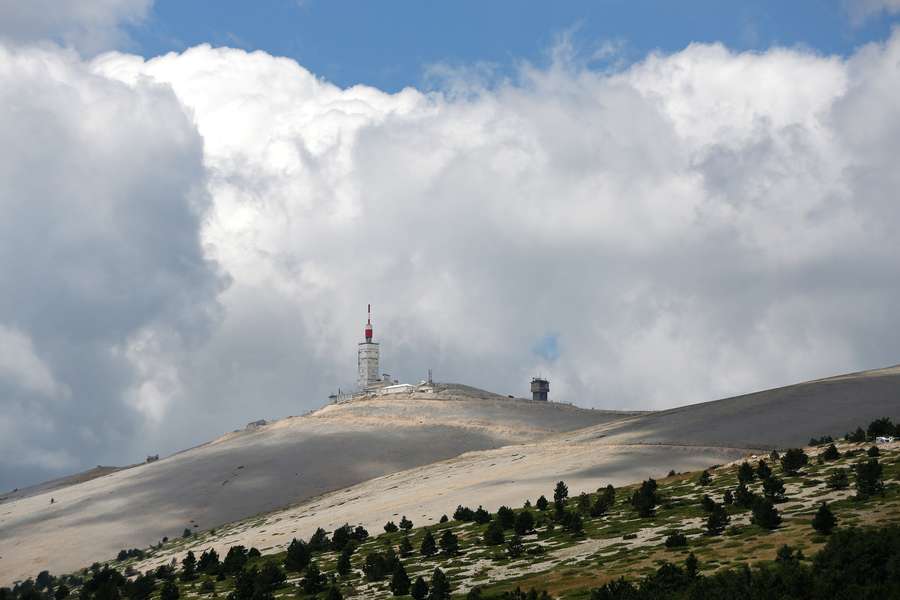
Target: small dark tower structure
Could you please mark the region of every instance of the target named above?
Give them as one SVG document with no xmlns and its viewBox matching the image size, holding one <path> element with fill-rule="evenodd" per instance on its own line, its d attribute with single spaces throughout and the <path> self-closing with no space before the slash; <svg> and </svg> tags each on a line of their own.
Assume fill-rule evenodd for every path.
<svg viewBox="0 0 900 600">
<path fill-rule="evenodd" d="M 532 399 L 536 401 L 548 401 L 549 387 L 549 380 L 539 377 L 532 378 L 531 385 Z"/>
</svg>

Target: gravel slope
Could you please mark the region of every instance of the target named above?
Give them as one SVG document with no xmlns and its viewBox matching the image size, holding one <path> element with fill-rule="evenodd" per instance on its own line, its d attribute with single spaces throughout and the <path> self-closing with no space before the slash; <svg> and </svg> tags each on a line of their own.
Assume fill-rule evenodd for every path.
<svg viewBox="0 0 900 600">
<path fill-rule="evenodd" d="M 114 556 L 122 547 L 146 547 L 164 537 L 177 538 L 185 528 L 205 530 L 387 474 L 452 458 L 465 452 L 539 440 L 561 431 L 569 431 L 629 416 L 625 413 L 581 409 L 568 405 L 507 398 L 465 386 L 444 386 L 435 393 L 410 396 L 394 396 L 329 406 L 308 415 L 283 419 L 268 425 L 232 433 L 211 442 L 154 462 L 67 485 L 42 486 L 6 495 L 0 506 L 0 584 L 35 574 L 46 567 L 59 573 Z"/>
</svg>

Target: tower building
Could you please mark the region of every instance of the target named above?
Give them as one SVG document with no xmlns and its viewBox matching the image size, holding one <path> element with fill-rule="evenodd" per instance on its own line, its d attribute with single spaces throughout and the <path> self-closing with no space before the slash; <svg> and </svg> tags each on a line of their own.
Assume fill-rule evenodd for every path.
<svg viewBox="0 0 900 600">
<path fill-rule="evenodd" d="M 547 379 L 540 377 L 533 377 L 531 384 L 532 399 L 536 401 L 548 401 L 549 387 L 549 382 Z"/>
<path fill-rule="evenodd" d="M 358 386 L 361 392 L 373 387 L 379 383 L 379 344 L 372 341 L 373 337 L 373 329 L 371 321 L 371 306 L 369 303 L 368 308 L 368 319 L 365 328 L 365 341 L 359 342 L 358 355 Z"/>
</svg>

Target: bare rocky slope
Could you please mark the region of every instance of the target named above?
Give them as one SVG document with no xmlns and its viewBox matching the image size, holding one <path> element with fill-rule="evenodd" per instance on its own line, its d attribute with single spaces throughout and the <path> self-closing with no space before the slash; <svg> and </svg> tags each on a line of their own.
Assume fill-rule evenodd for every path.
<svg viewBox="0 0 900 600">
<path fill-rule="evenodd" d="M 880 417 L 897 417 L 900 413 L 900 365 L 821 379 L 720 400 L 690 405 L 646 414 L 636 419 L 619 421 L 608 426 L 601 425 L 582 431 L 584 438 L 605 438 L 607 443 L 688 444 L 757 448 L 800 446 L 814 436 L 830 435 L 836 437 Z"/>
<path fill-rule="evenodd" d="M 165 537 L 178 537 L 186 527 L 202 531 L 383 475 L 447 459 L 465 452 L 539 440 L 558 432 L 574 430 L 636 414 L 582 409 L 569 405 L 508 398 L 462 385 L 438 385 L 433 393 L 389 396 L 327 406 L 310 414 L 230 433 L 205 444 L 146 465 L 119 470 L 100 477 L 72 477 L 7 494 L 0 501 L 0 585 L 48 567 L 57 572 L 112 557 L 123 547 L 144 547 Z"/>
<path fill-rule="evenodd" d="M 59 573 L 112 557 L 119 548 L 144 546 L 189 527 L 202 531 L 214 527 L 218 530 L 172 548 L 172 555 L 184 552 L 187 546 L 224 548 L 241 542 L 268 551 L 285 546 L 293 536 L 308 536 L 319 526 L 329 529 L 349 521 L 377 531 L 385 521 L 405 514 L 421 525 L 462 504 L 483 504 L 491 510 L 551 492 L 554 482 L 564 478 L 573 492 L 596 489 L 601 484 L 621 485 L 668 472 L 698 469 L 774 446 L 802 445 L 812 436 L 840 434 L 882 416 L 897 417 L 900 410 L 900 367 L 834 377 L 738 397 L 652 413 L 620 413 L 585 410 L 566 405 L 507 398 L 454 385 L 433 394 L 380 398 L 330 406 L 303 417 L 288 418 L 254 430 L 238 432 L 166 459 L 52 491 L 57 503 L 49 505 L 49 492 L 0 503 L 0 538 L 5 541 L 0 564 L 0 585 L 47 568 Z M 170 556 L 161 552 L 153 561 L 167 560 Z"/>
</svg>

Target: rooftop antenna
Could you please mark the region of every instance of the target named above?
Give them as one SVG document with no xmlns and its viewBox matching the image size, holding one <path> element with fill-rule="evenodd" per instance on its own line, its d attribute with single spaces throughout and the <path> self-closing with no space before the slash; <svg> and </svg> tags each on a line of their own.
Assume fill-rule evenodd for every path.
<svg viewBox="0 0 900 600">
<path fill-rule="evenodd" d="M 373 335 L 373 328 L 371 322 L 371 304 L 368 304 L 368 316 L 367 323 L 365 329 L 365 337 L 367 342 L 371 342 Z"/>
</svg>

